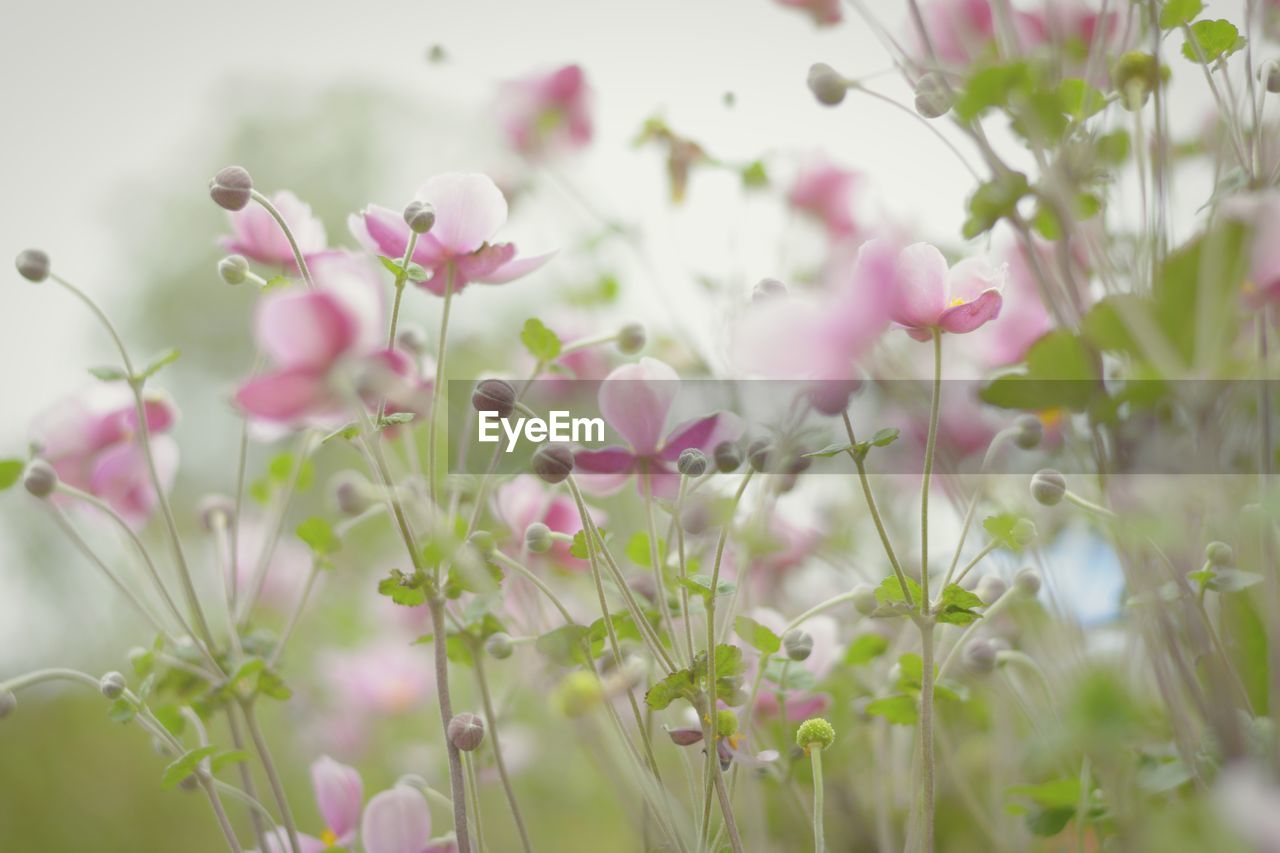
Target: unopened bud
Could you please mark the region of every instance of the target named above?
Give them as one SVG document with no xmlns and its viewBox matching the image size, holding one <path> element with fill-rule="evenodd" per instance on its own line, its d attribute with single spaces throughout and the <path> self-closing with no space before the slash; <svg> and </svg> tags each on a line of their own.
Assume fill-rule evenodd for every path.
<svg viewBox="0 0 1280 853">
<path fill-rule="evenodd" d="M 364 487 L 364 482 L 353 472 L 343 472 L 335 477 L 333 488 L 334 499 L 338 509 L 341 513 L 349 517 L 357 516 L 368 510 L 372 503 Z"/>
<path fill-rule="evenodd" d="M 742 463 L 742 454 L 740 448 L 733 442 L 722 442 L 713 450 L 713 457 L 717 470 L 722 473 L 729 473 L 738 469 Z"/>
<path fill-rule="evenodd" d="M 38 498 L 45 498 L 52 494 L 56 487 L 59 479 L 55 469 L 46 461 L 39 458 L 28 463 L 23 476 L 23 484 L 27 491 L 32 495 Z"/>
<path fill-rule="evenodd" d="M 567 675 L 557 687 L 553 696 L 553 701 L 560 712 L 570 717 L 584 716 L 599 705 L 603 699 L 602 689 L 595 675 L 582 670 L 578 670 Z"/>
<path fill-rule="evenodd" d="M 1023 518 L 1019 518 L 1014 522 L 1010 533 L 1011 537 L 1016 544 L 1021 547 L 1025 547 L 1031 544 L 1035 539 L 1037 535 L 1037 531 L 1033 522 L 1029 519 Z"/>
<path fill-rule="evenodd" d="M 1015 431 L 1013 437 L 1014 444 L 1021 449 L 1026 450 L 1033 449 L 1039 445 L 1043 439 L 1044 431 L 1043 422 L 1034 415 L 1027 414 L 1019 417 L 1015 422 Z"/>
<path fill-rule="evenodd" d="M 475 714 L 465 712 L 456 715 L 449 721 L 447 732 L 450 743 L 456 748 L 465 752 L 473 751 L 479 747 L 484 740 L 485 730 L 483 720 Z"/>
<path fill-rule="evenodd" d="M 954 92 L 950 89 L 941 75 L 935 72 L 928 72 L 921 76 L 915 85 L 915 97 L 914 101 L 917 113 L 926 119 L 933 119 L 946 115 L 951 109 L 954 104 Z"/>
<path fill-rule="evenodd" d="M 493 534 L 488 531 L 482 530 L 472 532 L 467 540 L 468 544 L 482 557 L 489 557 L 496 549 L 496 543 Z"/>
<path fill-rule="evenodd" d="M 420 356 L 427 352 L 428 342 L 425 333 L 419 328 L 411 326 L 402 329 L 396 336 L 397 349 L 415 356 Z"/>
<path fill-rule="evenodd" d="M 428 785 L 424 777 L 418 774 L 405 774 L 398 778 L 395 785 L 408 787 L 420 791 L 426 789 Z"/>
<path fill-rule="evenodd" d="M 1112 68 L 1112 82 L 1115 89 L 1125 95 L 1121 105 L 1131 110 L 1145 103 L 1149 96 L 1168 74 L 1168 69 L 1160 66 L 1157 59 L 1151 54 L 1136 50 L 1124 53 Z"/>
<path fill-rule="evenodd" d="M 753 288 L 752 298 L 754 302 L 761 302 L 772 299 L 784 297 L 788 294 L 788 287 L 781 281 L 774 278 L 763 278 Z"/>
<path fill-rule="evenodd" d="M 225 257 L 219 261 L 217 269 L 220 277 L 226 284 L 234 286 L 240 285 L 247 281 L 250 274 L 250 268 L 247 259 L 239 254 Z"/>
<path fill-rule="evenodd" d="M 1041 587 L 1042 582 L 1040 574 L 1035 570 L 1031 568 L 1024 568 L 1016 574 L 1013 583 L 1015 589 L 1020 593 L 1028 597 L 1033 597 L 1037 595 Z"/>
<path fill-rule="evenodd" d="M 514 651 L 514 644 L 510 635 L 503 632 L 498 632 L 491 635 L 486 639 L 485 646 L 486 652 L 495 659 L 504 660 L 511 657 Z"/>
<path fill-rule="evenodd" d="M 250 174 L 241 166 L 228 166 L 219 171 L 209 183 L 210 194 L 215 203 L 229 211 L 239 211 L 248 205 L 252 196 L 253 183 Z"/>
<path fill-rule="evenodd" d="M 835 731 L 831 724 L 823 718 L 812 718 L 802 723 L 797 730 L 796 741 L 797 745 L 803 749 L 824 749 L 829 747 L 834 743 Z"/>
<path fill-rule="evenodd" d="M 405 208 L 403 214 L 404 221 L 414 232 L 420 235 L 429 232 L 435 224 L 436 219 L 435 208 L 429 203 L 413 200 Z"/>
<path fill-rule="evenodd" d="M 1262 67 L 1259 72 L 1259 78 L 1264 83 L 1266 90 L 1270 93 L 1280 93 L 1280 60 L 1271 60 Z"/>
<path fill-rule="evenodd" d="M 541 446 L 532 456 L 531 464 L 534 472 L 540 479 L 549 484 L 557 484 L 565 480 L 572 472 L 574 468 L 573 454 L 569 447 L 561 443 L 549 443 Z"/>
<path fill-rule="evenodd" d="M 513 413 L 516 401 L 516 393 L 513 387 L 506 381 L 497 378 L 482 380 L 475 388 L 472 395 L 472 405 L 478 412 L 494 412 L 499 417 L 505 419 Z"/>
<path fill-rule="evenodd" d="M 830 66 L 824 63 L 814 63 L 808 71 L 807 84 L 811 92 L 820 103 L 830 107 L 840 104 L 844 99 L 848 88 L 848 81 Z"/>
<path fill-rule="evenodd" d="M 1216 567 L 1229 567 L 1234 565 L 1235 561 L 1233 549 L 1225 543 L 1220 541 L 1212 541 L 1205 547 L 1205 558 L 1212 565 Z"/>
<path fill-rule="evenodd" d="M 19 253 L 15 261 L 16 268 L 22 277 L 33 283 L 40 283 L 48 277 L 50 270 L 50 258 L 44 251 L 36 249 L 27 249 Z"/>
<path fill-rule="evenodd" d="M 16 696 L 12 691 L 6 690 L 0 690 L 0 719 L 9 716 L 17 708 L 17 700 Z"/>
<path fill-rule="evenodd" d="M 551 530 L 544 522 L 533 522 L 527 527 L 524 535 L 525 547 L 532 553 L 544 553 L 550 550 L 554 542 Z"/>
<path fill-rule="evenodd" d="M 879 604 L 874 587 L 867 584 L 858 584 L 851 592 L 851 600 L 856 611 L 863 616 L 869 616 L 876 610 Z"/>
<path fill-rule="evenodd" d="M 125 678 L 121 673 L 113 671 L 105 674 L 101 677 L 99 684 L 100 691 L 106 698 L 113 699 L 119 698 L 123 693 L 127 685 Z"/>
<path fill-rule="evenodd" d="M 782 638 L 782 644 L 786 655 L 791 661 L 800 662 L 808 659 L 813 649 L 814 644 L 813 637 L 808 633 L 799 629 L 792 629 L 784 634 Z"/>
<path fill-rule="evenodd" d="M 964 659 L 970 669 L 977 673 L 984 674 L 992 672 L 996 668 L 997 658 L 997 647 L 988 639 L 977 639 L 967 644 L 964 651 Z"/>
<path fill-rule="evenodd" d="M 772 442 L 764 437 L 755 440 L 748 446 L 747 455 L 751 467 L 758 472 L 764 472 L 769 464 L 772 447 Z"/>
<path fill-rule="evenodd" d="M 730 737 L 737 733 L 739 725 L 738 715 L 732 709 L 721 709 L 717 712 L 716 721 L 715 732 L 718 737 Z"/>
<path fill-rule="evenodd" d="M 617 336 L 617 348 L 623 355 L 633 355 L 639 353 L 645 346 L 647 342 L 647 333 L 645 327 L 639 323 L 629 323 L 620 329 Z"/>
<path fill-rule="evenodd" d="M 1030 489 L 1033 498 L 1039 503 L 1046 506 L 1053 506 L 1061 502 L 1066 492 L 1066 482 L 1064 477 L 1059 471 L 1052 469 L 1042 469 L 1031 476 Z"/>
<path fill-rule="evenodd" d="M 696 448 L 687 448 L 680 453 L 677 462 L 677 469 L 680 474 L 690 477 L 699 477 L 708 469 L 708 459 L 702 451 Z"/>
<path fill-rule="evenodd" d="M 1008 583 L 997 575 L 985 575 L 980 579 L 974 593 L 986 604 L 991 604 L 1004 595 L 1008 588 Z"/>
<path fill-rule="evenodd" d="M 201 499 L 197 507 L 198 517 L 203 529 L 207 532 L 211 532 L 229 524 L 235 515 L 235 504 L 233 500 L 225 495 L 214 494 L 208 495 Z"/>
</svg>

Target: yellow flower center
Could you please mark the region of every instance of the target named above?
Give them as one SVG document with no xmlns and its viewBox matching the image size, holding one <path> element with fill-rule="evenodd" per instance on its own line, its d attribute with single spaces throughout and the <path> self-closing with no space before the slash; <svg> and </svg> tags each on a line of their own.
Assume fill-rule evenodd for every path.
<svg viewBox="0 0 1280 853">
<path fill-rule="evenodd" d="M 954 307 L 962 305 L 966 302 L 962 297 L 956 297 L 949 302 L 949 307 Z"/>
<path fill-rule="evenodd" d="M 321 835 L 320 838 L 326 848 L 335 847 L 338 841 L 338 836 L 330 829 L 325 829 Z"/>
</svg>

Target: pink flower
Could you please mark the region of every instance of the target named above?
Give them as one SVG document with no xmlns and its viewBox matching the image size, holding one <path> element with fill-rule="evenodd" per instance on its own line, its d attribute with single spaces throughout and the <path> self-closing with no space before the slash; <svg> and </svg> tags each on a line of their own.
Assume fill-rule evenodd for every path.
<svg viewBox="0 0 1280 853">
<path fill-rule="evenodd" d="M 491 179 L 481 174 L 447 173 L 431 178 L 419 189 L 416 198 L 435 207 L 436 221 L 432 230 L 419 238 L 411 259 L 428 271 L 428 278 L 420 285 L 436 295 L 444 295 L 447 285 L 457 294 L 469 283 L 503 284 L 541 268 L 552 254 L 517 259 L 515 244 L 489 242 L 507 218 L 507 201 Z M 403 258 L 411 233 L 400 212 L 372 204 L 348 219 L 352 235 L 369 251 L 398 260 Z"/>
<path fill-rule="evenodd" d="M 429 848 L 432 821 L 428 806 L 422 794 L 408 786 L 398 785 L 374 796 L 366 806 L 361 825 L 361 842 L 366 853 L 425 853 Z"/>
<path fill-rule="evenodd" d="M 1053 328 L 1053 322 L 1043 303 L 1027 251 L 1019 243 L 1009 247 L 1005 254 L 1008 273 L 1008 285 L 1002 292 L 1002 304 L 999 315 L 976 336 L 976 355 L 989 367 L 1006 367 L 1021 362 L 1033 344 Z M 1036 250 L 1041 269 L 1057 270 L 1052 245 L 1037 242 Z"/>
<path fill-rule="evenodd" d="M 310 549 L 293 535 L 282 535 L 275 544 L 271 560 L 266 573 L 258 603 L 267 607 L 282 611 L 295 605 L 311 566 L 312 556 Z M 242 520 L 237 541 L 237 556 L 236 567 L 238 588 L 243 591 L 250 589 L 260 554 L 267 543 L 268 526 L 261 517 L 248 516 Z"/>
<path fill-rule="evenodd" d="M 353 768 L 338 762 L 327 756 L 323 756 L 311 765 L 311 776 L 318 809 L 326 824 L 326 830 L 322 838 L 328 846 L 349 845 L 354 839 L 360 819 L 363 790 L 360 774 Z"/>
<path fill-rule="evenodd" d="M 219 239 L 220 246 L 228 252 L 242 255 L 258 262 L 295 270 L 296 266 L 294 255 L 289 243 L 278 223 L 261 205 L 251 203 L 239 211 L 228 213 L 233 234 Z M 305 260 L 326 251 L 327 243 L 324 224 L 313 215 L 310 206 L 288 191 L 281 191 L 270 200 L 289 226 Z"/>
<path fill-rule="evenodd" d="M 131 391 L 122 383 L 101 383 L 86 389 L 83 393 L 62 399 L 33 420 L 31 431 L 33 440 L 40 446 L 40 455 L 53 466 L 62 482 L 103 499 L 132 526 L 142 526 L 158 503 L 145 456 L 136 436 L 139 422 Z M 146 392 L 144 408 L 153 456 L 162 486 L 167 492 L 175 477 L 178 463 L 178 445 L 166 434 L 176 422 L 178 413 L 171 399 L 161 392 Z"/>
<path fill-rule="evenodd" d="M 995 19 L 988 0 L 934 0 L 922 5 L 921 13 L 930 42 L 940 62 L 953 65 L 966 66 L 995 48 Z M 922 63 L 929 60 L 929 52 L 914 21 L 909 21 L 909 39 L 914 57 Z"/>
<path fill-rule="evenodd" d="M 854 193 L 864 180 L 860 174 L 839 167 L 824 158 L 817 158 L 804 166 L 797 176 L 788 194 L 788 203 L 798 211 L 814 218 L 824 226 L 832 239 L 844 239 L 852 237 L 860 231 L 853 218 Z"/>
<path fill-rule="evenodd" d="M 593 131 L 590 103 L 590 91 L 581 66 L 571 64 L 547 73 L 539 73 L 506 83 L 502 87 L 497 107 L 503 129 L 512 147 L 522 154 L 535 158 L 584 147 L 590 143 Z"/>
<path fill-rule="evenodd" d="M 833 25 L 842 21 L 842 13 L 840 0 L 774 0 L 780 5 L 796 9 L 807 13 L 816 25 L 821 26 Z"/>
<path fill-rule="evenodd" d="M 1267 192 L 1234 198 L 1224 204 L 1224 213 L 1231 218 L 1245 222 L 1253 229 L 1249 251 L 1249 277 L 1243 292 L 1243 300 L 1248 307 L 1256 309 L 1270 303 L 1280 301 L 1280 192 Z"/>
<path fill-rule="evenodd" d="M 697 448 L 709 453 L 721 442 L 737 440 L 743 433 L 743 423 L 733 413 L 718 413 L 682 423 L 664 435 L 667 420 L 679 387 L 677 374 L 669 365 L 646 356 L 637 363 L 624 365 L 612 371 L 601 384 L 598 397 L 600 409 L 605 419 L 628 443 L 629 447 L 613 446 L 598 450 L 577 450 L 574 465 L 588 475 L 584 480 L 600 490 L 617 489 L 633 473 L 637 473 L 641 488 L 649 487 L 658 497 L 674 497 L 679 477 L 671 468 L 685 448 Z"/>
<path fill-rule="evenodd" d="M 434 682 L 428 659 L 402 641 L 380 640 L 358 649 L 333 650 L 324 656 L 320 670 L 335 702 L 343 714 L 360 716 L 401 714 L 417 708 L 433 691 Z"/>
<path fill-rule="evenodd" d="M 949 270 L 941 252 L 928 243 L 916 243 L 905 248 L 898 254 L 896 274 L 893 279 L 890 318 L 905 328 L 914 339 L 924 341 L 930 340 L 934 332 L 966 333 L 976 330 L 999 315 L 1002 303 L 1001 289 L 1005 275 L 1004 269 L 996 269 L 983 259 L 974 258 L 961 261 Z"/>
<path fill-rule="evenodd" d="M 575 535 L 582 529 L 581 519 L 574 501 L 563 493 L 550 491 L 533 475 L 520 475 L 499 487 L 495 492 L 492 503 L 494 513 L 510 530 L 517 541 L 523 542 L 524 531 L 535 522 L 542 522 L 554 532 Z M 560 563 L 576 568 L 583 568 L 586 562 L 570 556 L 568 543 L 556 541 L 549 553 Z M 606 519 L 602 512 L 592 510 L 592 519 L 602 525 Z"/>
</svg>

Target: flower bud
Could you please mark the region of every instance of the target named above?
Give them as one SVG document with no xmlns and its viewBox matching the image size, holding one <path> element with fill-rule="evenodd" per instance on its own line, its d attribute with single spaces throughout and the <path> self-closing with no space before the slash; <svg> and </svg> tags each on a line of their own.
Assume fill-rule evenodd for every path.
<svg viewBox="0 0 1280 853">
<path fill-rule="evenodd" d="M 742 463 L 742 456 L 740 448 L 733 442 L 722 442 L 713 450 L 713 456 L 717 470 L 722 473 L 729 473 L 738 469 Z"/>
<path fill-rule="evenodd" d="M 213 494 L 205 496 L 198 504 L 197 511 L 202 527 L 207 532 L 212 532 L 220 527 L 229 524 L 235 515 L 235 505 L 232 499 L 224 495 Z"/>
<path fill-rule="evenodd" d="M 495 659 L 504 660 L 511 657 L 514 651 L 514 644 L 510 635 L 503 632 L 498 632 L 491 635 L 486 639 L 485 646 L 486 652 Z"/>
<path fill-rule="evenodd" d="M 1047 506 L 1053 506 L 1061 502 L 1066 492 L 1066 482 L 1064 477 L 1059 471 L 1052 469 L 1042 469 L 1034 474 L 1030 483 L 1030 490 L 1033 497 L 1038 503 Z"/>
<path fill-rule="evenodd" d="M 414 200 L 407 205 L 403 212 L 404 221 L 414 232 L 420 235 L 429 232 L 435 224 L 436 218 L 435 209 L 430 203 Z"/>
<path fill-rule="evenodd" d="M 985 604 L 991 604 L 1004 595 L 1008 588 L 1008 584 L 1004 579 L 994 575 L 985 575 L 980 579 L 974 592 Z"/>
<path fill-rule="evenodd" d="M 687 448 L 680 453 L 677 462 L 677 469 L 680 474 L 691 477 L 701 476 L 707 470 L 708 460 L 705 454 L 697 448 Z"/>
<path fill-rule="evenodd" d="M 879 603 L 876 596 L 875 588 L 867 584 L 858 584 L 851 592 L 851 599 L 856 611 L 863 616 L 870 616 L 877 608 Z"/>
<path fill-rule="evenodd" d="M 786 655 L 791 661 L 800 662 L 808 659 L 812 651 L 814 643 L 812 636 L 808 633 L 800 629 L 792 629 L 784 634 L 782 638 L 782 644 Z"/>
<path fill-rule="evenodd" d="M 1028 597 L 1033 597 L 1037 595 L 1041 587 L 1042 581 L 1039 572 L 1031 568 L 1024 568 L 1016 574 L 1013 583 L 1014 588 L 1020 593 Z"/>
<path fill-rule="evenodd" d="M 501 418 L 507 418 L 513 413 L 516 401 L 516 393 L 513 387 L 507 382 L 501 379 L 483 379 L 475 388 L 472 395 L 472 405 L 478 412 L 494 412 Z"/>
<path fill-rule="evenodd" d="M 247 259 L 241 255 L 233 254 L 220 260 L 217 267 L 220 278 L 228 285 L 237 286 L 248 280 L 250 269 Z"/>
<path fill-rule="evenodd" d="M 17 700 L 16 696 L 12 691 L 6 690 L 0 690 L 0 720 L 9 715 L 17 708 Z"/>
<path fill-rule="evenodd" d="M 524 536 L 525 547 L 532 553 L 545 553 L 550 550 L 554 543 L 551 530 L 544 522 L 533 522 L 526 529 Z"/>
<path fill-rule="evenodd" d="M 484 558 L 489 557 L 496 549 L 496 545 L 493 534 L 488 531 L 482 530 L 476 530 L 468 537 L 467 542 L 476 553 Z"/>
<path fill-rule="evenodd" d="M 23 483 L 25 488 L 32 495 L 38 498 L 47 498 L 55 489 L 59 480 L 58 476 L 54 468 L 46 460 L 36 459 L 29 462 L 24 472 Z"/>
<path fill-rule="evenodd" d="M 1021 547 L 1025 547 L 1031 544 L 1035 539 L 1037 535 L 1037 531 L 1033 522 L 1029 519 L 1023 518 L 1019 518 L 1014 523 L 1011 529 L 1011 537 L 1016 544 Z"/>
<path fill-rule="evenodd" d="M 633 355 L 639 353 L 645 346 L 647 342 L 647 335 L 645 327 L 639 323 L 628 323 L 620 329 L 617 336 L 617 348 L 623 355 Z"/>
<path fill-rule="evenodd" d="M 357 516 L 368 510 L 372 503 L 364 487 L 365 483 L 358 475 L 350 471 L 338 474 L 334 479 L 333 490 L 336 506 L 341 513 L 349 517 Z"/>
<path fill-rule="evenodd" d="M 105 674 L 101 677 L 99 684 L 99 688 L 102 695 L 109 699 L 117 699 L 122 695 L 127 685 L 125 678 L 121 673 L 113 671 Z"/>
<path fill-rule="evenodd" d="M 1115 89 L 1125 95 L 1122 106 L 1131 110 L 1145 103 L 1149 96 L 1168 74 L 1168 69 L 1160 66 L 1156 58 L 1151 54 L 1136 50 L 1124 53 L 1116 63 L 1112 71 L 1112 83 Z"/>
<path fill-rule="evenodd" d="M 561 443 L 548 443 L 539 447 L 532 457 L 531 463 L 534 473 L 547 484 L 557 484 L 565 480 L 572 472 L 574 468 L 573 454 L 569 447 Z"/>
<path fill-rule="evenodd" d="M 834 380 L 815 380 L 807 386 L 806 395 L 810 406 L 820 414 L 831 416 L 840 415 L 847 411 L 851 398 L 862 386 L 862 379 Z"/>
<path fill-rule="evenodd" d="M 773 278 L 763 278 L 753 288 L 752 298 L 753 302 L 762 302 L 767 300 L 788 296 L 788 287 L 780 280 Z"/>
<path fill-rule="evenodd" d="M 715 732 L 718 737 L 730 737 L 737 733 L 739 724 L 737 715 L 732 709 L 722 709 L 717 712 L 716 721 Z"/>
<path fill-rule="evenodd" d="M 228 166 L 219 171 L 209 183 L 210 194 L 215 203 L 229 211 L 239 211 L 248 205 L 252 196 L 253 183 L 248 171 L 239 166 Z"/>
<path fill-rule="evenodd" d="M 764 472 L 769 464 L 772 447 L 772 442 L 766 438 L 760 438 L 751 442 L 747 451 L 748 460 L 752 468 L 758 472 Z"/>
<path fill-rule="evenodd" d="M 554 703 L 560 712 L 570 717 L 578 717 L 587 714 L 600 704 L 604 696 L 595 674 L 581 670 L 567 674 L 557 687 L 553 696 Z"/>
<path fill-rule="evenodd" d="M 808 71 L 807 84 L 811 92 L 820 103 L 827 106 L 834 106 L 839 104 L 844 100 L 848 87 L 848 81 L 830 66 L 824 63 L 814 63 Z"/>
<path fill-rule="evenodd" d="M 1280 93 L 1280 60 L 1271 60 L 1262 67 L 1259 72 L 1259 78 L 1264 84 L 1268 93 Z"/>
<path fill-rule="evenodd" d="M 1021 449 L 1026 450 L 1033 449 L 1039 445 L 1043 439 L 1044 431 L 1043 422 L 1034 415 L 1027 414 L 1019 417 L 1015 422 L 1015 431 L 1013 437 L 1014 444 Z"/>
<path fill-rule="evenodd" d="M 1212 541 L 1206 545 L 1205 552 L 1205 558 L 1212 565 L 1216 567 L 1229 567 L 1234 565 L 1235 561 L 1233 549 L 1225 543 L 1220 541 Z"/>
<path fill-rule="evenodd" d="M 428 344 L 425 333 L 419 328 L 411 326 L 402 329 L 396 336 L 396 345 L 399 350 L 415 356 L 420 356 L 427 352 Z"/>
<path fill-rule="evenodd" d="M 50 258 L 44 251 L 36 249 L 27 249 L 19 253 L 15 261 L 16 268 L 22 277 L 33 283 L 40 283 L 48 277 L 50 270 Z"/>
<path fill-rule="evenodd" d="M 475 751 L 483 742 L 485 733 L 484 723 L 480 717 L 472 713 L 464 712 L 454 716 L 449 722 L 447 728 L 448 739 L 455 748 L 465 752 Z"/>
<path fill-rule="evenodd" d="M 941 75 L 935 72 L 928 72 L 921 76 L 915 85 L 915 107 L 918 114 L 925 118 L 930 119 L 938 118 L 947 114 L 951 109 L 954 103 L 954 92 L 949 88 Z"/>
<path fill-rule="evenodd" d="M 977 639 L 967 644 L 964 650 L 964 658 L 966 663 L 972 671 L 982 674 L 990 673 L 995 669 L 997 660 L 997 649 L 994 643 L 986 639 Z"/>
<path fill-rule="evenodd" d="M 797 745 L 806 751 L 813 748 L 824 749 L 829 747 L 834 743 L 835 735 L 834 729 L 828 721 L 822 718 L 811 718 L 802 723 L 797 730 L 796 739 Z"/>
</svg>

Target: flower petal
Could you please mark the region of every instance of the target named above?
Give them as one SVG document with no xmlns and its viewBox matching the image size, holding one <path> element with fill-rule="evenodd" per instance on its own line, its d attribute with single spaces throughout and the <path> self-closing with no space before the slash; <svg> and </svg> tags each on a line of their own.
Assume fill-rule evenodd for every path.
<svg viewBox="0 0 1280 853">
<path fill-rule="evenodd" d="M 269 294 L 263 299 L 257 312 L 255 336 L 259 344 L 278 366 L 286 368 L 305 367 L 326 370 L 334 360 L 354 343 L 359 331 L 357 321 L 347 310 L 340 299 L 332 294 L 320 291 L 287 290 Z"/>
<path fill-rule="evenodd" d="M 927 243 L 917 243 L 906 247 L 899 253 L 890 314 L 892 320 L 908 328 L 918 328 L 936 325 L 939 317 L 946 308 L 948 271 L 945 258 L 938 249 Z"/>
<path fill-rule="evenodd" d="M 636 461 L 636 456 L 629 449 L 615 446 L 597 450 L 578 450 L 574 455 L 575 469 L 591 473 L 605 474 L 630 473 Z"/>
<path fill-rule="evenodd" d="M 602 382 L 599 392 L 599 405 L 602 413 L 610 425 L 628 441 L 637 455 L 649 455 L 657 450 L 670 409 L 678 389 L 678 376 L 670 366 L 656 359 L 645 357 L 637 363 L 624 365 L 616 369 Z"/>
<path fill-rule="evenodd" d="M 682 423 L 673 429 L 667 437 L 659 458 L 667 461 L 676 461 L 683 449 L 694 448 L 707 452 L 713 451 L 719 444 L 728 441 L 735 441 L 745 433 L 745 425 L 740 417 L 730 412 L 721 412 Z"/>
<path fill-rule="evenodd" d="M 323 375 L 308 368 L 293 368 L 264 374 L 250 379 L 236 391 L 234 399 L 236 404 L 251 417 L 285 423 L 296 421 L 314 412 L 328 408 L 330 397 Z"/>
<path fill-rule="evenodd" d="M 345 838 L 354 833 L 359 824 L 363 795 L 362 781 L 359 773 L 352 767 L 342 764 L 327 756 L 323 756 L 311 765 L 311 776 L 318 809 L 328 828 L 339 838 Z"/>
<path fill-rule="evenodd" d="M 1002 290 L 1007 277 L 1007 264 L 996 267 L 983 257 L 975 257 L 960 261 L 951 268 L 948 275 L 949 298 L 953 303 L 958 300 L 966 302 L 974 300 L 988 290 Z"/>
<path fill-rule="evenodd" d="M 522 277 L 535 271 L 547 263 L 557 253 L 553 251 L 539 255 L 521 258 L 512 258 L 488 274 L 471 279 L 479 283 L 494 284 L 503 284 Z"/>
<path fill-rule="evenodd" d="M 430 178 L 418 191 L 417 200 L 431 203 L 435 209 L 436 221 L 431 234 L 450 255 L 463 255 L 473 252 L 489 241 L 506 220 L 508 212 L 507 202 L 494 182 L 486 175 L 475 173 L 447 173 Z"/>
<path fill-rule="evenodd" d="M 990 290 L 983 293 L 973 301 L 949 308 L 941 314 L 937 324 L 943 331 L 957 334 L 971 332 L 997 317 L 1002 304 L 1001 294 L 995 290 Z"/>
<path fill-rule="evenodd" d="M 361 839 L 365 853 L 420 853 L 426 846 L 431 836 L 431 816 L 425 798 L 417 791 L 407 786 L 399 785 L 373 797 L 366 806 L 361 827 Z"/>
</svg>

